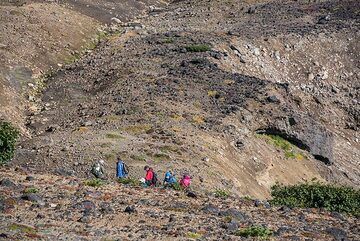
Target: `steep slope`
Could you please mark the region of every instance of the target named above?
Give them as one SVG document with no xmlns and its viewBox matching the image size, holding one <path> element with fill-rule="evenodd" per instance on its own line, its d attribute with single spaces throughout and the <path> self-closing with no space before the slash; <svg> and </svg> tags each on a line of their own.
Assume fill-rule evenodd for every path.
<svg viewBox="0 0 360 241">
<path fill-rule="evenodd" d="M 23 142 L 14 162 L 30 169 L 87 176 L 90 163 L 99 158 L 107 158 L 109 175 L 113 175 L 116 156 L 120 155 L 131 167 L 132 176 L 140 177 L 144 164 L 153 165 L 160 173 L 170 168 L 178 173 L 189 172 L 193 175 L 195 187 L 204 189 L 225 188 L 237 193 L 262 198 L 268 197 L 270 186 L 276 182 L 295 183 L 313 178 L 355 185 L 360 185 L 359 103 L 359 62 L 359 24 L 358 1 L 323 1 L 319 3 L 308 3 L 293 1 L 262 1 L 258 3 L 206 1 L 179 1 L 157 10 L 139 22 L 127 24 L 120 36 L 113 36 L 79 61 L 64 67 L 48 80 L 44 94 L 42 111 L 29 116 L 28 126 L 36 137 Z M 290 149 L 277 147 L 272 140 L 262 134 L 278 135 L 294 144 Z"/>
<path fill-rule="evenodd" d="M 120 20 L 126 21 L 142 14 L 151 5 L 158 5 L 158 1 L 124 1 L 120 2 L 104 1 L 100 3 L 93 1 L 55 1 L 33 0 L 28 1 L 18 0 L 7 0 L 0 3 L 0 113 L 0 119 L 5 119 L 12 122 L 19 127 L 24 135 L 30 135 L 24 126 L 26 111 L 37 111 L 37 94 L 43 88 L 42 78 L 56 69 L 64 63 L 69 63 L 79 58 L 83 51 L 90 51 L 105 34 L 103 25 Z M 116 31 L 116 27 L 110 30 Z"/>
</svg>

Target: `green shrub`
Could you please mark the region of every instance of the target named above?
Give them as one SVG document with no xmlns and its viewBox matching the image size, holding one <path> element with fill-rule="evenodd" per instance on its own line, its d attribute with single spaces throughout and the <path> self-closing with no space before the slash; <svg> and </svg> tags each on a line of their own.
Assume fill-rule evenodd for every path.
<svg viewBox="0 0 360 241">
<path fill-rule="evenodd" d="M 202 235 L 198 233 L 190 232 L 188 232 L 187 235 L 188 238 L 193 239 L 198 239 L 202 237 Z"/>
<path fill-rule="evenodd" d="M 270 238 L 268 237 L 272 235 L 272 230 L 269 229 L 261 226 L 250 226 L 252 227 L 248 227 L 237 230 L 235 233 L 236 236 L 247 237 L 258 237 L 262 239 L 265 239 Z"/>
<path fill-rule="evenodd" d="M 95 187 L 99 187 L 103 185 L 104 185 L 104 182 L 102 180 L 95 178 L 93 179 L 87 180 L 83 183 L 87 186 Z"/>
<path fill-rule="evenodd" d="M 212 50 L 210 49 L 212 48 L 208 45 L 204 44 L 200 44 L 196 45 L 190 45 L 185 47 L 188 52 L 204 52 Z"/>
<path fill-rule="evenodd" d="M 26 188 L 24 191 L 25 194 L 33 193 L 37 193 L 39 190 L 35 188 Z"/>
<path fill-rule="evenodd" d="M 214 193 L 215 197 L 220 198 L 226 198 L 230 196 L 230 194 L 227 190 L 221 189 L 216 189 Z"/>
<path fill-rule="evenodd" d="M 360 214 L 360 191 L 350 187 L 329 185 L 316 182 L 311 183 L 307 183 L 290 186 L 285 186 L 278 184 L 274 185 L 271 189 L 271 194 L 273 198 L 270 202 L 274 205 L 283 205 L 291 207 L 310 208 L 323 208 L 329 211 L 334 211 L 347 213 L 359 216 Z"/>
<path fill-rule="evenodd" d="M 113 139 L 123 139 L 125 138 L 121 135 L 117 133 L 111 132 L 112 133 L 107 133 L 106 136 L 106 138 Z"/>
<path fill-rule="evenodd" d="M 14 157 L 15 147 L 16 142 L 19 136 L 19 131 L 10 124 L 11 123 L 5 122 L 0 122 L 0 165 L 4 164 L 11 160 Z"/>
<path fill-rule="evenodd" d="M 120 178 L 117 180 L 119 184 L 120 183 L 126 185 L 133 186 L 131 187 L 141 186 L 141 182 L 138 180 L 134 178 L 128 177 L 126 178 Z"/>
<path fill-rule="evenodd" d="M 172 184 L 172 188 L 177 191 L 181 191 L 183 189 L 179 182 L 176 182 Z"/>
</svg>

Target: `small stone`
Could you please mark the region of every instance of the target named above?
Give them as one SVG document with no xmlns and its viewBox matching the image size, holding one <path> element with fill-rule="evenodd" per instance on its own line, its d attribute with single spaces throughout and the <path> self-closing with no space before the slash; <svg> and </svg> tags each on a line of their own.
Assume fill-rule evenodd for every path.
<svg viewBox="0 0 360 241">
<path fill-rule="evenodd" d="M 45 203 L 40 196 L 34 193 L 27 193 L 29 194 L 25 194 L 20 197 L 24 200 L 30 201 L 36 203 L 41 206 L 44 206 L 45 204 Z"/>
<path fill-rule="evenodd" d="M 123 22 L 121 20 L 115 17 L 113 17 L 112 16 L 111 21 L 116 23 L 118 24 L 121 24 Z"/>
<path fill-rule="evenodd" d="M 264 207 L 268 209 L 271 208 L 271 204 L 269 202 L 265 201 L 266 202 L 263 202 Z"/>
<path fill-rule="evenodd" d="M 204 157 L 202 160 L 202 161 L 207 162 L 211 161 L 210 160 L 208 157 Z"/>
<path fill-rule="evenodd" d="M 27 176 L 25 180 L 27 181 L 31 181 L 35 180 L 35 178 L 31 176 Z"/>
<path fill-rule="evenodd" d="M 247 13 L 250 14 L 254 14 L 256 11 L 256 7 L 254 6 L 252 6 L 248 8 Z"/>
<path fill-rule="evenodd" d="M 220 210 L 220 209 L 215 206 L 211 204 L 207 204 L 209 205 L 206 205 L 201 209 L 206 213 L 219 214 Z"/>
<path fill-rule="evenodd" d="M 263 203 L 259 200 L 257 198 L 254 202 L 255 207 L 260 207 L 262 204 Z"/>
<path fill-rule="evenodd" d="M 255 48 L 253 49 L 253 53 L 255 56 L 259 56 L 260 54 L 260 49 L 259 48 Z"/>
<path fill-rule="evenodd" d="M 89 126 L 92 126 L 94 124 L 90 121 L 86 121 L 81 125 L 87 127 Z"/>
<path fill-rule="evenodd" d="M 280 52 L 279 51 L 275 51 L 274 56 L 275 59 L 280 60 L 281 59 Z"/>
<path fill-rule="evenodd" d="M 45 217 L 45 215 L 38 213 L 40 214 L 37 214 L 36 218 L 39 219 L 44 219 Z"/>
<path fill-rule="evenodd" d="M 171 214 L 169 220 L 169 222 L 175 222 L 177 219 L 175 215 Z"/>
<path fill-rule="evenodd" d="M 2 179 L 0 183 L 1 186 L 10 187 L 16 187 L 16 184 L 9 179 L 7 178 L 3 179 Z"/>
<path fill-rule="evenodd" d="M 273 95 L 268 97 L 267 96 L 267 100 L 271 103 L 280 103 L 280 101 L 277 96 Z"/>
<path fill-rule="evenodd" d="M 331 18 L 329 14 L 325 16 L 321 16 L 318 21 L 318 24 L 325 24 L 329 21 L 330 21 Z"/>
<path fill-rule="evenodd" d="M 334 240 L 337 241 L 347 241 L 348 239 L 346 231 L 343 231 L 345 230 L 339 228 L 331 227 L 332 228 L 328 228 L 327 227 L 326 232 L 332 236 L 333 236 Z"/>
<path fill-rule="evenodd" d="M 286 206 L 282 206 L 279 210 L 279 211 L 288 212 L 292 210 L 290 208 Z"/>
<path fill-rule="evenodd" d="M 81 217 L 78 221 L 79 222 L 86 223 L 90 223 L 91 221 L 91 217 L 89 215 L 85 215 Z"/>
<path fill-rule="evenodd" d="M 127 206 L 124 211 L 126 213 L 130 213 L 128 214 L 132 213 L 135 213 L 136 211 L 134 206 Z"/>
<path fill-rule="evenodd" d="M 219 214 L 221 216 L 229 216 L 238 221 L 239 221 L 243 222 L 248 220 L 249 218 L 246 214 L 234 208 L 231 208 L 225 211 L 220 211 Z"/>
<path fill-rule="evenodd" d="M 230 231 L 234 231 L 239 229 L 239 223 L 235 220 L 233 220 L 229 223 L 225 224 L 225 228 Z"/>
<path fill-rule="evenodd" d="M 197 198 L 197 194 L 196 193 L 192 191 L 188 191 L 187 193 L 187 197 L 196 198 Z"/>
</svg>

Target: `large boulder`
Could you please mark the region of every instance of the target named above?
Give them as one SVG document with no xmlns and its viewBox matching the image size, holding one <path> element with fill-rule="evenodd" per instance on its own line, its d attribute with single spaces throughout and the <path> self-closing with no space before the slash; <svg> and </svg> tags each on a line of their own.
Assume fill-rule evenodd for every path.
<svg viewBox="0 0 360 241">
<path fill-rule="evenodd" d="M 314 158 L 321 161 L 327 165 L 332 165 L 334 161 L 333 158 L 333 134 L 329 131 L 322 125 L 313 119 L 311 117 L 299 114 L 293 114 L 291 117 L 278 118 L 270 123 L 268 127 L 259 129 L 257 133 L 269 134 L 274 135 L 278 135 L 282 137 L 300 148 L 309 152 L 314 156 Z"/>
</svg>

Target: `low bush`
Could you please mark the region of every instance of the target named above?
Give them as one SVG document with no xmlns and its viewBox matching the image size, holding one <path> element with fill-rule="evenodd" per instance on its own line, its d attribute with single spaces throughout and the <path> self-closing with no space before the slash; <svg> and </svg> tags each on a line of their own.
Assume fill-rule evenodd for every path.
<svg viewBox="0 0 360 241">
<path fill-rule="evenodd" d="M 19 131 L 10 124 L 11 123 L 5 122 L 0 122 L 0 165 L 4 164 L 11 160 L 14 156 L 16 142 L 19 136 Z"/>
<path fill-rule="evenodd" d="M 184 190 L 183 189 L 179 182 L 174 182 L 176 183 L 173 183 L 171 187 L 175 190 L 178 191 Z"/>
<path fill-rule="evenodd" d="M 305 183 L 291 186 L 286 186 L 278 184 L 274 185 L 271 189 L 271 194 L 273 198 L 270 202 L 274 205 L 305 208 L 323 208 L 329 211 L 341 212 L 351 214 L 358 216 L 360 215 L 360 191 L 350 187 L 330 185 L 331 184 L 323 184 L 319 182 L 313 182 L 309 183 Z"/>
<path fill-rule="evenodd" d="M 270 237 L 272 234 L 272 230 L 269 229 L 265 227 L 259 226 L 250 226 L 252 227 L 248 227 L 237 230 L 235 233 L 236 236 L 247 237 L 258 237 L 262 239 L 266 239 Z"/>
<path fill-rule="evenodd" d="M 25 194 L 36 193 L 38 193 L 38 189 L 31 187 L 33 188 L 26 188 L 24 191 Z"/>
<path fill-rule="evenodd" d="M 188 232 L 187 235 L 188 238 L 193 239 L 198 239 L 202 237 L 202 235 L 198 233 L 190 232 Z"/>
<path fill-rule="evenodd" d="M 197 45 L 190 45 L 185 47 L 188 52 L 206 52 L 211 50 L 211 47 L 209 45 L 203 44 L 199 44 Z"/>
<path fill-rule="evenodd" d="M 215 197 L 220 198 L 226 198 L 230 196 L 230 193 L 226 190 L 220 189 L 216 189 L 214 193 Z"/>
<path fill-rule="evenodd" d="M 134 178 L 128 177 L 126 178 L 120 178 L 117 180 L 119 184 L 120 183 L 126 185 L 133 186 L 131 187 L 141 186 L 141 182 L 138 180 Z"/>
<path fill-rule="evenodd" d="M 104 185 L 104 182 L 102 180 L 95 178 L 93 179 L 87 180 L 83 183 L 87 186 L 95 187 L 99 187 L 103 185 Z"/>
</svg>

